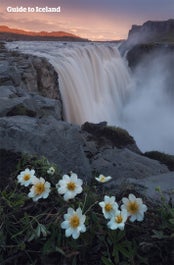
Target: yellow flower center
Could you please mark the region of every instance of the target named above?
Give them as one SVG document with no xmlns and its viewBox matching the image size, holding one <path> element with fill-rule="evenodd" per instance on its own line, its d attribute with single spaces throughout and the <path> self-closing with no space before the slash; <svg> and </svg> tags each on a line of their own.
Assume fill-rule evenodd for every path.
<svg viewBox="0 0 174 265">
<path fill-rule="evenodd" d="M 67 185 L 67 189 L 71 191 L 74 191 L 76 187 L 76 184 L 73 182 L 69 182 Z"/>
<path fill-rule="evenodd" d="M 30 178 L 30 174 L 28 173 L 24 175 L 23 179 L 24 181 L 28 181 Z"/>
<path fill-rule="evenodd" d="M 136 201 L 130 201 L 127 206 L 127 211 L 131 214 L 136 214 L 138 212 L 139 208 L 139 206 Z"/>
<path fill-rule="evenodd" d="M 80 222 L 78 215 L 74 214 L 76 215 L 73 215 L 70 219 L 70 226 L 73 228 L 77 228 L 79 226 Z"/>
<path fill-rule="evenodd" d="M 122 216 L 120 215 L 119 215 L 115 217 L 115 222 L 117 223 L 121 223 L 123 220 Z"/>
<path fill-rule="evenodd" d="M 105 210 L 106 212 L 110 212 L 113 208 L 111 204 L 109 203 L 108 202 L 105 206 Z"/>
<path fill-rule="evenodd" d="M 105 176 L 101 176 L 100 180 L 101 182 L 105 182 L 106 177 Z"/>
<path fill-rule="evenodd" d="M 36 184 L 35 185 L 35 191 L 36 195 L 40 195 L 41 194 L 45 191 L 45 187 L 44 183 L 40 182 Z"/>
</svg>

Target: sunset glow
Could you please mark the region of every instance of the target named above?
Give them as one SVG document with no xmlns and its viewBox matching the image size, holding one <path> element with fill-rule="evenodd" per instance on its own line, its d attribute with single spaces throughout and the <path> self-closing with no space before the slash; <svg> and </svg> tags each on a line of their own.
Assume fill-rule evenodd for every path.
<svg viewBox="0 0 174 265">
<path fill-rule="evenodd" d="M 129 30 L 133 24 L 141 24 L 148 20 L 163 20 L 172 18 L 174 11 L 174 1 L 172 0 L 128 0 L 120 1 L 122 0 L 89 0 L 87 1 L 75 0 L 1 0 L 0 7 L 0 25 L 5 25 L 10 27 L 33 31 L 64 31 L 75 34 L 81 37 L 93 40 L 113 40 L 126 38 Z M 61 12 L 54 13 L 40 12 L 8 12 L 7 7 L 17 8 L 15 7 L 32 8 L 41 7 L 56 8 L 61 7 Z"/>
</svg>

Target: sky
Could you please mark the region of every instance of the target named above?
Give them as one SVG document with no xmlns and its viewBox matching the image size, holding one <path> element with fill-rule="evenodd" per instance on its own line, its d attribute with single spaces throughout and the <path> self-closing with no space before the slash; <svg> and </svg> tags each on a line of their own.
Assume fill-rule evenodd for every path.
<svg viewBox="0 0 174 265">
<path fill-rule="evenodd" d="M 174 0 L 0 0 L 0 25 L 6 25 L 10 27 L 33 31 L 64 31 L 92 40 L 113 40 L 126 39 L 130 28 L 134 24 L 140 25 L 149 20 L 157 21 L 160 20 L 166 20 L 174 17 Z M 7 12 L 7 8 L 34 7 L 36 11 L 36 6 L 41 7 L 53 7 L 55 8 L 60 7 L 61 12 L 54 13 L 22 12 Z"/>
</svg>

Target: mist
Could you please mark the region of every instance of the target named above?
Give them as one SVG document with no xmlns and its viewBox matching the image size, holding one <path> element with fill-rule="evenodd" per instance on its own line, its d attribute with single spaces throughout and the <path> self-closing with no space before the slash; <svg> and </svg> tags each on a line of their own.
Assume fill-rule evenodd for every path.
<svg viewBox="0 0 174 265">
<path fill-rule="evenodd" d="M 159 51 L 149 55 L 143 60 L 140 63 L 133 73 L 132 88 L 131 86 L 132 92 L 128 102 L 124 107 L 120 121 L 120 125 L 128 130 L 130 134 L 134 137 L 139 148 L 143 151 L 149 151 L 156 150 L 167 153 L 174 154 L 174 66 L 174 54 L 171 52 L 166 53 Z"/>
</svg>

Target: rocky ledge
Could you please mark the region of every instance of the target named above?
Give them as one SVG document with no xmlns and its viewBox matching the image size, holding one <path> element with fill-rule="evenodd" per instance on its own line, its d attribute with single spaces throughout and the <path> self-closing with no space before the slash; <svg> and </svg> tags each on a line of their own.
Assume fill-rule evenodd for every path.
<svg viewBox="0 0 174 265">
<path fill-rule="evenodd" d="M 155 55 L 157 57 L 162 54 L 168 54 L 174 51 L 174 19 L 170 19 L 165 21 L 148 21 L 141 25 L 133 25 L 128 34 L 127 40 L 122 43 L 119 48 L 122 55 L 126 55 L 128 62 L 129 66 L 133 69 L 142 61 L 148 56 Z"/>
<path fill-rule="evenodd" d="M 79 176 L 87 181 L 92 178 L 94 173 L 99 174 L 112 175 L 112 180 L 107 188 L 115 189 L 123 187 L 125 189 L 131 185 L 139 190 L 140 185 L 142 193 L 154 198 L 153 187 L 161 185 L 162 189 L 169 194 L 174 186 L 174 172 L 169 171 L 168 167 L 156 160 L 145 157 L 138 148 L 134 139 L 124 130 L 119 128 L 107 126 L 105 122 L 98 124 L 85 123 L 82 127 L 68 123 L 63 120 L 63 109 L 58 84 L 58 77 L 52 66 L 45 59 L 7 51 L 1 43 L 0 52 L 0 137 L 1 159 L 3 166 L 1 164 L 1 177 L 6 176 L 4 162 L 9 169 L 10 165 L 8 161 L 8 151 L 14 153 L 26 153 L 32 155 L 45 156 L 51 162 L 56 163 L 62 174 L 71 171 L 76 172 Z M 9 175 L 13 173 L 8 172 Z"/>
</svg>

